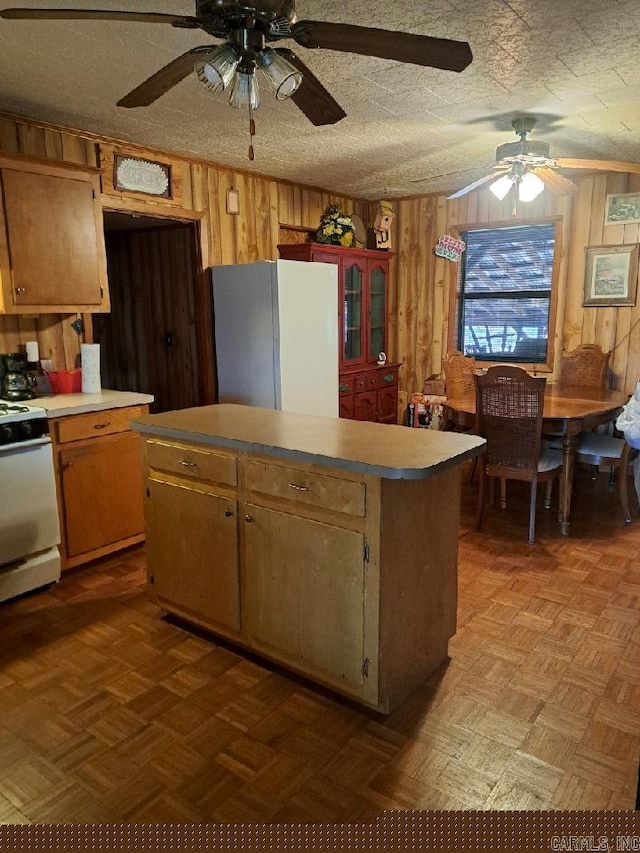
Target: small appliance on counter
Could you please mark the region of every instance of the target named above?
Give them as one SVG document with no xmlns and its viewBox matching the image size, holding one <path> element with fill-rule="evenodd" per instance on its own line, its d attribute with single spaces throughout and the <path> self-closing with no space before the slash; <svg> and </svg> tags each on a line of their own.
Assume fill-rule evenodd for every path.
<svg viewBox="0 0 640 853">
<path fill-rule="evenodd" d="M 24 401 L 34 398 L 34 382 L 28 370 L 26 353 L 9 353 L 0 355 L 0 397 L 7 400 L 16 401 Z"/>
<path fill-rule="evenodd" d="M 35 397 L 49 396 L 53 394 L 52 384 L 47 374 L 43 369 L 39 356 L 39 349 L 37 341 L 27 341 L 25 344 L 25 350 L 27 365 L 27 370 L 30 378 L 31 386 Z"/>
</svg>

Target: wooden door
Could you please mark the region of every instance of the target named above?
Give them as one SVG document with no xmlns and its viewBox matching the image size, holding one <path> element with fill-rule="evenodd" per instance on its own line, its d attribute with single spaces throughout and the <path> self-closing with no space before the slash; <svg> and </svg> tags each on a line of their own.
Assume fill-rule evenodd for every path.
<svg viewBox="0 0 640 853">
<path fill-rule="evenodd" d="M 112 310 L 110 314 L 95 315 L 93 319 L 94 340 L 101 345 L 102 386 L 120 391 L 131 390 L 152 394 L 155 401 L 149 408 L 155 413 L 197 406 L 202 403 L 199 379 L 198 329 L 207 324 L 212 328 L 211 306 L 198 304 L 199 299 L 195 225 L 173 222 L 136 229 L 127 227 L 128 216 L 108 214 L 109 229 L 106 236 L 108 271 Z M 212 364 L 215 356 L 211 350 L 209 356 Z"/>
<path fill-rule="evenodd" d="M 238 632 L 240 625 L 237 514 L 235 501 L 206 492 L 169 483 L 151 480 L 146 504 L 147 520 L 146 554 L 149 573 L 153 578 L 153 587 L 160 598 L 172 603 L 187 615 L 192 614 Z"/>
<path fill-rule="evenodd" d="M 72 447 L 60 450 L 60 467 L 64 509 L 63 518 L 65 528 L 67 557 L 73 557 L 140 534 L 144 532 L 143 493 L 139 439 L 137 433 L 127 432 L 90 440 Z"/>
<path fill-rule="evenodd" d="M 243 572 L 243 635 L 257 648 L 312 675 L 316 672 L 325 680 L 335 680 L 360 688 L 363 682 L 364 616 L 364 538 L 361 533 L 247 504 L 244 526 L 246 565 Z"/>
<path fill-rule="evenodd" d="M 70 310 L 77 310 L 77 306 L 99 306 L 103 303 L 104 267 L 104 252 L 101 215 L 95 210 L 99 203 L 95 196 L 95 183 L 81 175 L 70 177 L 3 168 L 1 173 L 7 234 L 12 272 L 15 304 L 19 306 L 70 306 Z"/>
</svg>

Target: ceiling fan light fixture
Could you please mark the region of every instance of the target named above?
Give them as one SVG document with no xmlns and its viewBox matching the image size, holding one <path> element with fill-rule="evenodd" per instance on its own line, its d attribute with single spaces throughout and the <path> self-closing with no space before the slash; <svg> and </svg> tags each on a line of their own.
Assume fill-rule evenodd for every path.
<svg viewBox="0 0 640 853">
<path fill-rule="evenodd" d="M 514 176 L 510 172 L 501 177 L 489 186 L 490 191 L 501 201 L 505 198 L 511 187 L 514 181 Z"/>
<path fill-rule="evenodd" d="M 544 182 L 534 173 L 529 171 L 524 174 L 520 180 L 518 186 L 518 197 L 521 202 L 528 202 L 534 200 L 544 189 Z"/>
<path fill-rule="evenodd" d="M 241 70 L 237 70 L 235 74 L 229 98 L 229 102 L 232 107 L 239 109 L 253 110 L 257 109 L 260 103 L 259 89 L 255 74 L 255 68 L 248 69 L 244 68 Z"/>
<path fill-rule="evenodd" d="M 294 94 L 301 85 L 303 77 L 302 73 L 287 60 L 271 48 L 265 47 L 258 55 L 258 62 L 278 100 L 283 100 Z"/>
<path fill-rule="evenodd" d="M 208 90 L 215 92 L 220 92 L 227 88 L 234 76 L 240 57 L 235 48 L 230 45 L 222 45 L 210 54 L 206 60 L 200 60 L 196 62 L 195 69 L 197 77 Z"/>
</svg>

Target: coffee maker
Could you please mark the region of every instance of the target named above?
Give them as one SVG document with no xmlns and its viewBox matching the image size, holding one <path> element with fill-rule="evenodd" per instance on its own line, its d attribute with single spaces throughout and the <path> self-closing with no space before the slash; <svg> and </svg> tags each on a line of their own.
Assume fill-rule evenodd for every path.
<svg viewBox="0 0 640 853">
<path fill-rule="evenodd" d="M 33 380 L 28 371 L 25 353 L 10 353 L 0 355 L 0 398 L 12 401 L 22 401 L 34 398 L 33 385 Z"/>
</svg>

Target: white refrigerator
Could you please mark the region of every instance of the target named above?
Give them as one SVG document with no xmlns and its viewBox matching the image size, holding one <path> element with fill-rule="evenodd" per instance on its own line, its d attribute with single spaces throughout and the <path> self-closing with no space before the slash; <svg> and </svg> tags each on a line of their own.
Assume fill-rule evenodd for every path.
<svg viewBox="0 0 640 853">
<path fill-rule="evenodd" d="M 338 417 L 338 265 L 299 261 L 280 260 L 211 267 L 219 403 L 238 403 L 299 413 Z"/>
</svg>

